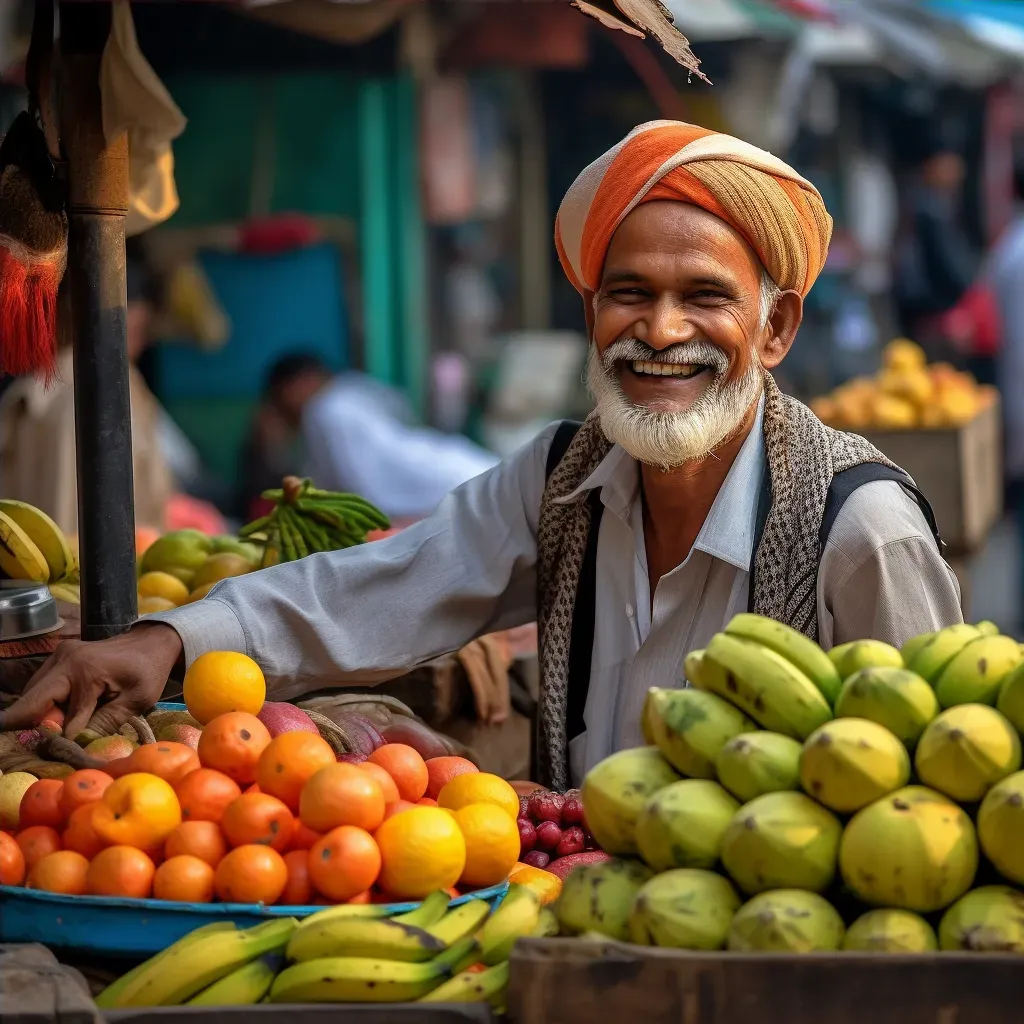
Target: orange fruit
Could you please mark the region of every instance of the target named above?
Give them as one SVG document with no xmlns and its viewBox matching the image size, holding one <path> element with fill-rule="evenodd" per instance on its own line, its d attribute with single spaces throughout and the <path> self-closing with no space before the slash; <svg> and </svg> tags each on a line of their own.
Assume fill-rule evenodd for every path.
<svg viewBox="0 0 1024 1024">
<path fill-rule="evenodd" d="M 555 901 L 562 891 L 563 881 L 561 877 L 550 872 L 518 861 L 508 873 L 510 883 L 523 885 L 532 890 L 538 897 L 543 906 Z"/>
<path fill-rule="evenodd" d="M 344 902 L 371 888 L 380 873 L 381 865 L 381 853 L 373 837 L 369 832 L 354 826 L 341 826 L 327 833 L 308 853 L 309 874 L 312 885 L 322 896 L 339 903 Z"/>
<path fill-rule="evenodd" d="M 416 805 L 421 806 L 427 806 L 436 807 L 438 806 L 437 801 L 429 797 L 424 797 L 417 801 L 416 800 Z"/>
<path fill-rule="evenodd" d="M 118 778 L 137 773 L 146 773 L 162 779 L 174 786 L 186 775 L 201 766 L 197 752 L 186 744 L 172 741 L 159 741 L 138 746 L 129 756 L 110 763 L 111 774 Z"/>
<path fill-rule="evenodd" d="M 289 849 L 293 851 L 310 849 L 322 836 L 322 834 L 311 829 L 299 820 L 290 844 Z"/>
<path fill-rule="evenodd" d="M 403 811 L 417 806 L 417 804 L 409 801 L 401 799 L 387 805 L 385 812 L 385 820 Z"/>
<path fill-rule="evenodd" d="M 439 807 L 457 811 L 469 805 L 479 803 L 491 803 L 498 806 L 515 821 L 518 817 L 520 807 L 518 795 L 508 782 L 496 775 L 477 772 L 457 776 L 444 786 L 437 798 Z"/>
<path fill-rule="evenodd" d="M 152 887 L 154 898 L 171 901 L 197 903 L 207 903 L 212 901 L 214 894 L 214 868 L 204 860 L 194 856 L 184 854 L 171 857 L 157 868 L 153 878 Z"/>
<path fill-rule="evenodd" d="M 46 825 L 58 829 L 62 827 L 65 821 L 65 816 L 61 805 L 64 784 L 62 780 L 39 779 L 28 788 L 22 797 L 19 809 L 19 828 L 35 825 Z"/>
<path fill-rule="evenodd" d="M 26 867 L 24 855 L 19 845 L 14 838 L 6 833 L 2 833 L 0 837 L 0 884 L 4 885 L 17 886 L 21 885 L 25 879 Z"/>
<path fill-rule="evenodd" d="M 72 812 L 62 835 L 62 841 L 64 849 L 75 851 L 90 859 L 96 855 L 105 845 L 96 833 L 92 825 L 92 816 L 95 804 L 86 804 L 77 808 Z"/>
<path fill-rule="evenodd" d="M 436 801 L 439 794 L 446 784 L 456 777 L 468 773 L 478 773 L 479 769 L 474 763 L 465 758 L 454 756 L 444 756 L 429 759 L 425 762 L 428 773 L 428 786 L 425 794 Z"/>
<path fill-rule="evenodd" d="M 82 854 L 69 850 L 60 850 L 46 855 L 31 869 L 25 883 L 27 888 L 67 895 L 84 895 L 87 891 L 87 876 L 89 862 Z"/>
<path fill-rule="evenodd" d="M 336 758 L 330 746 L 321 736 L 306 732 L 294 731 L 276 736 L 261 753 L 257 767 L 256 780 L 262 792 L 272 795 L 283 801 L 294 811 L 298 811 L 301 792 L 304 785 L 320 769 L 336 763 Z"/>
<path fill-rule="evenodd" d="M 189 713 L 204 726 L 218 716 L 232 711 L 243 711 L 256 716 L 261 709 L 266 695 L 265 679 L 257 663 L 244 654 L 230 651 L 212 651 L 199 656 L 187 670 L 183 683 L 183 697 Z"/>
<path fill-rule="evenodd" d="M 372 890 L 368 889 L 345 901 L 346 904 L 351 905 L 359 905 L 372 903 L 374 894 Z"/>
<path fill-rule="evenodd" d="M 519 859 L 521 841 L 516 819 L 508 816 L 504 809 L 492 803 L 469 804 L 455 812 L 456 821 L 465 841 L 466 853 L 465 866 L 459 880 L 459 886 L 481 888 L 497 884 L 505 879 Z"/>
<path fill-rule="evenodd" d="M 279 900 L 288 882 L 288 870 L 285 861 L 277 851 L 267 846 L 257 845 L 238 846 L 228 853 L 216 868 L 214 883 L 216 895 L 222 902 L 274 904 Z"/>
<path fill-rule="evenodd" d="M 202 731 L 198 747 L 198 756 L 204 767 L 218 770 L 241 785 L 252 783 L 256 776 L 257 763 L 262 752 L 271 743 L 271 736 L 265 725 L 254 715 L 247 712 L 237 711 L 216 716 Z"/>
<path fill-rule="evenodd" d="M 288 807 L 280 800 L 266 793 L 246 794 L 240 796 L 226 808 L 220 825 L 226 839 L 234 847 L 256 844 L 268 846 L 281 853 L 288 848 L 296 827 L 295 819 Z"/>
<path fill-rule="evenodd" d="M 462 874 L 466 863 L 466 844 L 454 816 L 439 808 L 416 807 L 386 820 L 375 833 L 382 860 L 380 887 L 389 893 L 404 899 L 423 899 L 433 891 L 454 886 Z"/>
<path fill-rule="evenodd" d="M 228 851 L 228 845 L 218 824 L 208 821 L 183 821 L 170 835 L 166 840 L 164 852 L 168 859 L 184 856 L 191 856 L 202 860 L 212 867 L 216 866 Z"/>
<path fill-rule="evenodd" d="M 62 849 L 61 837 L 55 829 L 49 826 L 35 825 L 18 832 L 15 839 L 23 854 L 26 870 L 30 871 L 44 856 Z"/>
<path fill-rule="evenodd" d="M 352 825 L 371 832 L 379 826 L 384 819 L 385 801 L 381 787 L 369 774 L 350 764 L 336 763 L 323 768 L 311 777 L 302 790 L 299 807 L 301 822 L 317 832 L 324 833 L 343 825 Z"/>
<path fill-rule="evenodd" d="M 112 776 L 105 772 L 95 769 L 82 769 L 72 773 L 64 779 L 61 801 L 61 809 L 67 821 L 75 809 L 86 804 L 97 802 L 101 799 L 105 791 L 114 781 Z"/>
<path fill-rule="evenodd" d="M 156 869 L 151 858 L 140 849 L 126 845 L 114 845 L 103 850 L 90 861 L 86 879 L 86 890 L 91 895 L 143 898 L 150 896 Z"/>
<path fill-rule="evenodd" d="M 429 779 L 428 771 L 423 758 L 413 747 L 399 743 L 389 743 L 380 747 L 369 756 L 368 761 L 385 769 L 395 782 L 401 799 L 414 803 L 425 795 Z"/>
<path fill-rule="evenodd" d="M 219 822 L 227 806 L 241 795 L 241 789 L 237 782 L 224 773 L 208 767 L 201 767 L 185 775 L 174 788 L 181 808 L 182 820 L 189 821 Z"/>
<path fill-rule="evenodd" d="M 312 898 L 312 887 L 309 874 L 309 857 L 308 850 L 291 850 L 283 856 L 288 872 L 288 880 L 279 901 L 282 905 L 295 906 L 304 906 L 309 905 Z"/>
<path fill-rule="evenodd" d="M 378 764 L 367 761 L 353 766 L 359 770 L 375 779 L 380 787 L 384 797 L 385 805 L 398 801 L 401 797 L 396 783 L 389 773 Z"/>
<path fill-rule="evenodd" d="M 170 783 L 154 775 L 146 773 L 133 773 L 120 778 L 107 788 L 93 813 L 92 825 L 98 837 L 104 842 L 113 846 L 127 845 L 136 847 L 140 850 L 161 846 L 170 834 L 181 822 L 181 812 L 177 797 Z"/>
</svg>

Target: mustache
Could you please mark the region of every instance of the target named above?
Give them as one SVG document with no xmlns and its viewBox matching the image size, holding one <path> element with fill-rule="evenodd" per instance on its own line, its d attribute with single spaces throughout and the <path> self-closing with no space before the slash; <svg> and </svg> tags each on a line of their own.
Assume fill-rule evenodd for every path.
<svg viewBox="0 0 1024 1024">
<path fill-rule="evenodd" d="M 690 364 L 710 367 L 720 374 L 728 373 L 730 366 L 729 357 L 721 348 L 707 341 L 699 340 L 680 343 L 664 349 L 655 349 L 636 338 L 625 338 L 615 342 L 607 348 L 601 359 L 604 366 L 609 368 L 618 362 L 643 361 L 657 362 L 669 364 Z"/>
</svg>

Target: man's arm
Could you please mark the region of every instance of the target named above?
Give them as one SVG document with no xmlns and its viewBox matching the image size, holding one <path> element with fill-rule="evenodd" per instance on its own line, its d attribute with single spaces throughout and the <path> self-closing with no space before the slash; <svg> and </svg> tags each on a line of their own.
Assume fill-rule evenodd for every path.
<svg viewBox="0 0 1024 1024">
<path fill-rule="evenodd" d="M 899 647 L 911 637 L 963 621 L 959 585 L 953 572 L 941 557 L 921 510 L 897 482 L 877 481 L 858 488 L 845 503 L 829 536 L 819 569 L 817 592 L 819 638 L 826 649 L 852 640 L 874 638 Z"/>
</svg>

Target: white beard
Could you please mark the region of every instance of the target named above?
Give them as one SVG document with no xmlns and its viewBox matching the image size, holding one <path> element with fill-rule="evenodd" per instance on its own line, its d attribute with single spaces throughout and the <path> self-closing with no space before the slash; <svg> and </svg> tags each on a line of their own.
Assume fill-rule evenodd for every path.
<svg viewBox="0 0 1024 1024">
<path fill-rule="evenodd" d="M 586 376 L 587 386 L 596 403 L 602 429 L 609 440 L 618 444 L 638 462 L 668 471 L 691 461 L 704 459 L 739 430 L 748 412 L 763 390 L 762 368 L 755 352 L 751 354 L 750 367 L 739 380 L 728 380 L 729 359 L 719 347 L 703 341 L 682 343 L 659 352 L 635 339 L 623 339 L 610 346 L 602 356 L 592 343 Z M 668 412 L 634 404 L 623 391 L 615 369 L 615 363 L 633 359 L 707 365 L 715 376 L 688 410 Z"/>
</svg>

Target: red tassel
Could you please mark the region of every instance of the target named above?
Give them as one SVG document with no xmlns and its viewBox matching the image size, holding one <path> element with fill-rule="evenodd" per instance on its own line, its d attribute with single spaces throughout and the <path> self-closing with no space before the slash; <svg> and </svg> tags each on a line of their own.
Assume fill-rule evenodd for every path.
<svg viewBox="0 0 1024 1024">
<path fill-rule="evenodd" d="M 65 265 L 65 251 L 60 250 L 41 257 L 9 237 L 0 236 L 0 373 L 7 375 L 38 375 L 47 386 L 57 377 L 57 296 Z"/>
</svg>

